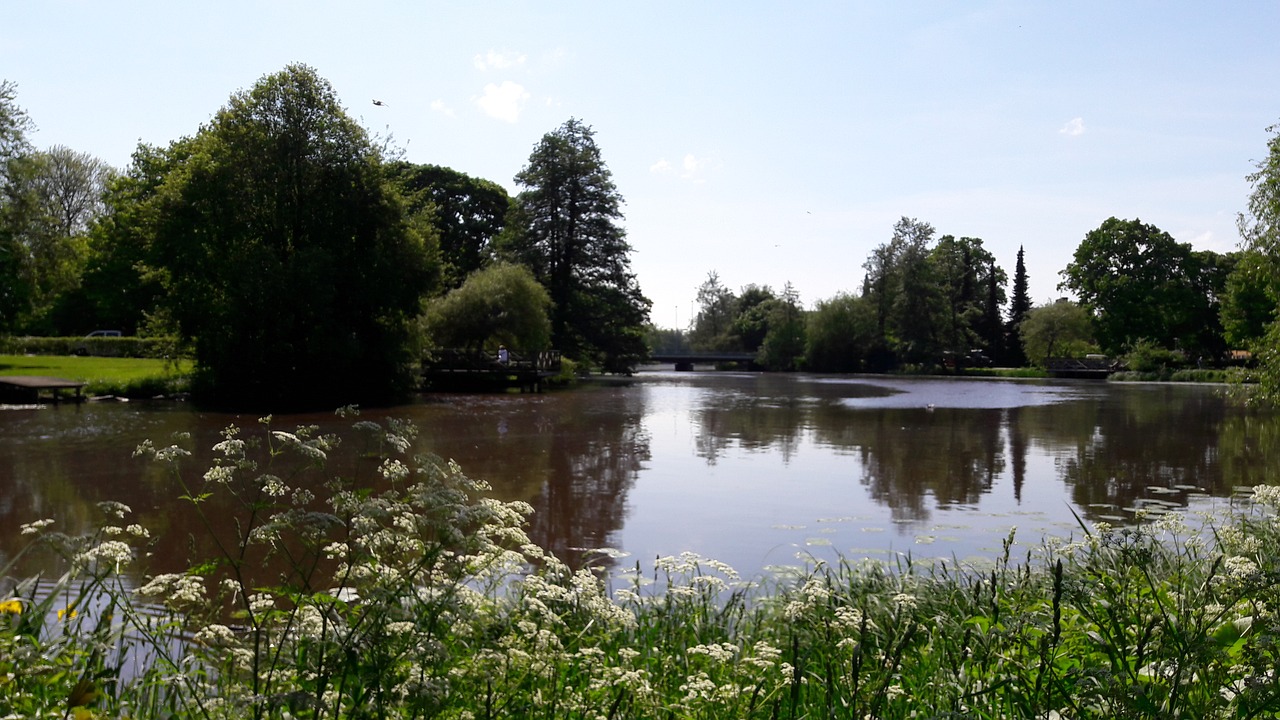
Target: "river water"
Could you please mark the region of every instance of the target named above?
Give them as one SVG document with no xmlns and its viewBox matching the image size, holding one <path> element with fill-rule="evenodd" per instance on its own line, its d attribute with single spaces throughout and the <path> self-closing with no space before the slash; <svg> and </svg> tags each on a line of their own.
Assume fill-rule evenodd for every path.
<svg viewBox="0 0 1280 720">
<path fill-rule="evenodd" d="M 531 538 L 571 563 L 582 562 L 584 549 L 606 547 L 619 550 L 621 567 L 687 551 L 729 563 L 749 577 L 770 566 L 797 564 L 797 558 L 880 557 L 909 551 L 915 557 L 990 558 L 1014 526 L 1021 545 L 1036 545 L 1044 535 L 1080 535 L 1076 519 L 1130 523 L 1137 508 L 1210 510 L 1228 503 L 1235 487 L 1280 481 L 1276 420 L 1233 403 L 1218 386 L 728 373 L 680 373 L 651 369 L 628 380 L 545 394 L 434 395 L 408 406 L 363 412 L 362 419 L 406 418 L 420 427 L 419 448 L 458 462 L 469 475 L 487 480 L 498 498 L 532 504 Z M 144 438 L 166 446 L 174 433 L 188 433 L 195 451 L 184 476 L 197 483 L 223 427 L 233 423 L 258 433 L 257 417 L 199 412 L 179 402 L 86 404 L 0 410 L 0 567 L 22 547 L 21 524 L 52 517 L 62 531 L 76 534 L 94 526 L 98 500 L 124 501 L 157 539 L 145 564 L 148 572 L 179 571 L 204 541 L 172 477 L 131 454 Z M 325 414 L 273 418 L 275 430 L 309 423 L 340 431 L 353 421 Z"/>
</svg>

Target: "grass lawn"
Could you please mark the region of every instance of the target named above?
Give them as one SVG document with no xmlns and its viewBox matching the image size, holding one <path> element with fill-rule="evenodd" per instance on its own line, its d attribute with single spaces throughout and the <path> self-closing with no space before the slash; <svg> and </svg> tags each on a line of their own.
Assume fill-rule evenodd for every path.
<svg viewBox="0 0 1280 720">
<path fill-rule="evenodd" d="M 158 394 L 164 390 L 172 391 L 174 383 L 191 371 L 190 360 L 168 361 L 163 359 L 65 356 L 0 355 L 0 376 L 25 375 L 48 376 L 88 382 L 87 391 L 91 394 L 117 394 L 121 395 Z"/>
</svg>

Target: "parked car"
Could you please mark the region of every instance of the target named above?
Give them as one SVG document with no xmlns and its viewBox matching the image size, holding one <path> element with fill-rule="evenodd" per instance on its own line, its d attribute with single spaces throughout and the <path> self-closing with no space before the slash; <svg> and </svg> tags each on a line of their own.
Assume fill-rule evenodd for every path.
<svg viewBox="0 0 1280 720">
<path fill-rule="evenodd" d="M 94 330 L 85 336 L 86 339 L 94 338 L 121 337 L 122 333 L 118 330 Z M 88 343 L 80 343 L 74 350 L 74 354 L 80 356 L 86 356 L 91 354 Z"/>
</svg>

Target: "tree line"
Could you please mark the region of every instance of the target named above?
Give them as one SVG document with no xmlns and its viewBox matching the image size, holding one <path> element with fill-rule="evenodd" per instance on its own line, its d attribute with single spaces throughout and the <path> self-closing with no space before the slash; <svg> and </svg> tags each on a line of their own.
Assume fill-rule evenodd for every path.
<svg viewBox="0 0 1280 720">
<path fill-rule="evenodd" d="M 1112 217 L 1086 234 L 1061 274 L 1057 290 L 1072 295 L 1036 307 L 1030 300 L 1023 248 L 1019 248 L 1010 291 L 1008 275 L 978 238 L 941 235 L 928 223 L 905 216 L 894 225 L 890 239 L 872 250 L 864 262 L 861 288 L 815 302 L 810 310 L 801 310 L 797 292 L 789 283 L 782 294 L 753 283 L 734 293 L 713 270 L 696 293 L 697 311 L 686 330 L 652 330 L 651 343 L 665 350 L 755 352 L 758 365 L 775 370 L 805 369 L 823 372 L 879 372 L 909 369 L 937 370 L 989 364 L 1013 367 L 1044 364 L 1052 357 L 1080 357 L 1094 352 L 1145 367 L 1214 367 L 1233 362 L 1256 362 L 1263 390 L 1257 397 L 1280 398 L 1280 164 L 1280 126 L 1272 126 L 1267 157 L 1248 178 L 1252 188 L 1246 211 L 1239 216 L 1240 248 L 1226 253 L 1194 249 L 1152 224 Z"/>
<path fill-rule="evenodd" d="M 492 351 L 501 343 L 526 354 L 554 347 L 586 366 L 610 371 L 630 368 L 644 356 L 649 304 L 631 271 L 619 194 L 588 126 L 574 118 L 543 137 L 514 181 L 522 191 L 511 197 L 500 185 L 440 166 L 411 164 L 377 143 L 347 114 L 330 85 L 306 65 L 292 65 L 233 95 L 205 126 L 163 147 L 140 143 L 124 171 L 63 147 L 37 151 L 28 140 L 34 124 L 17 102 L 15 83 L 0 85 L 0 333 L 75 335 L 106 327 L 130 334 L 178 336 L 195 356 L 194 394 L 222 405 L 273 408 L 385 402 L 404 395 L 422 353 L 446 344 Z"/>
<path fill-rule="evenodd" d="M 106 327 L 132 334 L 178 336 L 195 355 L 197 394 L 231 404 L 323 406 L 342 401 L 386 401 L 409 388 L 416 360 L 431 346 L 533 353 L 553 346 L 588 367 L 626 372 L 653 350 L 749 351 L 766 369 L 852 372 L 1041 364 L 1049 357 L 1092 353 L 1184 364 L 1219 364 L 1233 351 L 1248 351 L 1280 386 L 1280 330 L 1275 322 L 1280 293 L 1280 144 L 1273 126 L 1268 156 L 1248 178 L 1253 189 L 1239 224 L 1243 243 L 1235 252 L 1196 251 L 1148 222 L 1110 218 L 1083 238 L 1057 289 L 1074 296 L 1037 307 L 1031 304 L 1022 248 L 1011 279 L 980 238 L 940 235 L 927 221 L 903 217 L 864 261 L 861 287 L 803 308 L 797 288 L 748 285 L 734 293 L 712 271 L 697 292 L 698 311 L 687 330 L 660 330 L 648 324 L 649 302 L 631 271 L 619 193 L 588 125 L 573 118 L 539 140 L 515 181 L 520 193 L 448 168 L 410 163 L 375 142 L 345 111 L 329 84 L 306 65 L 292 65 L 235 94 L 209 123 L 164 147 L 140 143 L 124 171 L 63 146 L 37 151 L 27 139 L 35 125 L 16 101 L 16 85 L 0 80 L 0 333 L 75 335 Z"/>
</svg>

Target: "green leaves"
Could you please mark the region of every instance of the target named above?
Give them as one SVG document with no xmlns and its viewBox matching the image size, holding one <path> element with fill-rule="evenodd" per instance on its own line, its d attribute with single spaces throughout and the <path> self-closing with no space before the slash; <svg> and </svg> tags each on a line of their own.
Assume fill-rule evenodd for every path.
<svg viewBox="0 0 1280 720">
<path fill-rule="evenodd" d="M 344 113 L 331 87 L 306 66 L 292 65 L 236 95 L 194 139 L 183 142 L 186 162 L 165 168 L 156 198 L 153 262 L 165 271 L 168 307 L 183 336 L 194 343 L 197 371 L 194 392 L 221 405 L 264 408 L 332 407 L 350 402 L 386 403 L 408 387 L 409 322 L 428 287 L 428 252 L 418 228 L 408 221 L 398 196 L 384 181 L 381 160 L 364 130 Z"/>
</svg>

